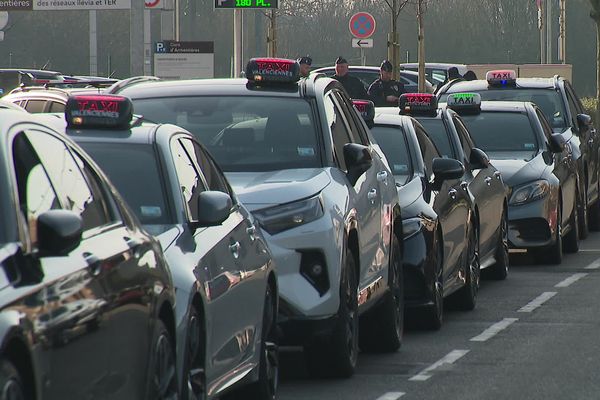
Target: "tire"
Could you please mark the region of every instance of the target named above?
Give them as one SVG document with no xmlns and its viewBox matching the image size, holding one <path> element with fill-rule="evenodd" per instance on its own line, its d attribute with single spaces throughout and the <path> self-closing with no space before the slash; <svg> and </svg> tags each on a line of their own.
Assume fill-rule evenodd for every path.
<svg viewBox="0 0 600 400">
<path fill-rule="evenodd" d="M 0 359 L 0 400 L 24 400 L 28 398 L 25 394 L 23 383 L 23 381 L 19 373 L 13 364 L 9 361 L 5 359 Z"/>
<path fill-rule="evenodd" d="M 534 249 L 533 254 L 534 252 L 535 259 L 538 264 L 545 264 L 558 265 L 562 263 L 563 249 L 563 242 L 561 238 L 562 234 L 562 216 L 560 208 L 560 204 L 557 210 L 557 225 L 555 242 L 551 245 L 540 249 Z"/>
<path fill-rule="evenodd" d="M 506 210 L 504 210 L 502 217 L 498 242 L 495 257 L 496 261 L 494 265 L 489 268 L 489 278 L 496 280 L 504 280 L 508 277 L 509 263 L 508 229 L 508 219 Z"/>
<path fill-rule="evenodd" d="M 439 330 L 443 323 L 444 299 L 443 270 L 443 241 L 437 234 L 433 251 L 436 253 L 434 264 L 435 283 L 433 281 L 432 294 L 432 300 L 433 304 L 429 307 L 425 309 L 421 321 L 422 325 L 426 328 L 432 330 Z"/>
<path fill-rule="evenodd" d="M 159 319 L 156 323 L 154 339 L 152 343 L 150 369 L 150 386 L 148 395 L 146 398 L 154 400 L 175 400 L 179 398 L 177 386 L 177 381 L 174 343 L 163 321 Z"/>
<path fill-rule="evenodd" d="M 578 197 L 578 205 L 577 210 L 579 230 L 579 239 L 583 240 L 587 238 L 589 234 L 588 216 L 587 197 L 587 191 L 586 189 L 584 195 L 580 200 Z"/>
<path fill-rule="evenodd" d="M 356 266 L 356 262 L 352 253 L 347 249 L 344 256 L 343 268 L 341 272 L 340 291 L 340 305 L 334 327 L 329 337 L 319 338 L 305 348 L 305 352 L 309 371 L 314 377 L 329 378 L 347 378 L 353 375 L 356 365 L 358 353 L 358 340 L 359 332 L 358 309 Z"/>
<path fill-rule="evenodd" d="M 465 286 L 456 293 L 456 300 L 458 308 L 467 311 L 473 310 L 476 305 L 476 301 L 480 280 L 480 269 L 478 249 L 478 242 L 477 233 L 474 227 L 471 227 L 469 234 L 469 241 L 467 251 L 466 264 L 466 279 Z"/>
<path fill-rule="evenodd" d="M 574 209 L 570 219 L 571 229 L 563 239 L 563 248 L 564 252 L 571 253 L 577 253 L 579 249 L 580 234 L 580 230 L 579 221 L 580 221 L 579 214 L 576 209 Z"/>
<path fill-rule="evenodd" d="M 404 283 L 402 267 L 401 246 L 395 234 L 393 236 L 390 256 L 389 271 L 389 276 L 388 280 L 390 289 L 377 307 L 366 315 L 360 319 L 360 327 L 359 346 L 362 351 L 385 353 L 386 352 L 395 352 L 401 347 L 404 328 Z"/>
<path fill-rule="evenodd" d="M 205 331 L 202 326 L 203 322 L 196 308 L 192 306 L 188 320 L 188 329 L 183 372 L 184 380 L 184 384 L 182 396 L 182 400 L 205 400 L 206 396 L 204 354 L 203 346 L 205 341 L 204 333 Z"/>
<path fill-rule="evenodd" d="M 223 397 L 222 400 L 248 399 L 257 400 L 275 400 L 277 397 L 277 392 L 279 380 L 279 355 L 277 343 L 277 315 L 275 294 L 270 285 L 267 285 L 263 310 L 262 327 L 260 349 L 259 374 L 257 381 L 237 389 L 232 393 Z"/>
</svg>

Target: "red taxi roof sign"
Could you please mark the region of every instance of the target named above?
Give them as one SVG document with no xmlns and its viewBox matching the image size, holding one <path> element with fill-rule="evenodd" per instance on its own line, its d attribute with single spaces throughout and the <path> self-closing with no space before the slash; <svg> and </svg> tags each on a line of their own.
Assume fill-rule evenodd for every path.
<svg viewBox="0 0 600 400">
<path fill-rule="evenodd" d="M 247 64 L 246 69 L 246 78 L 250 81 L 263 84 L 266 83 L 294 83 L 299 81 L 300 77 L 300 66 L 296 60 L 276 58 L 251 58 Z"/>
<path fill-rule="evenodd" d="M 448 107 L 460 113 L 479 113 L 481 110 L 481 97 L 479 93 L 454 93 L 447 96 L 447 103 Z"/>
<path fill-rule="evenodd" d="M 99 128 L 104 129 L 129 127 L 133 114 L 133 106 L 131 100 L 127 97 L 111 95 L 75 95 L 69 97 L 66 104 L 65 113 L 67 124 L 69 128 Z"/>
<path fill-rule="evenodd" d="M 419 93 L 407 93 L 401 95 L 398 101 L 399 103 L 400 112 L 406 114 L 435 114 L 438 107 L 437 97 L 433 94 Z"/>
<path fill-rule="evenodd" d="M 373 102 L 369 100 L 353 99 L 352 102 L 354 106 L 365 121 L 373 121 L 375 116 L 375 107 Z"/>
<path fill-rule="evenodd" d="M 517 77 L 515 70 L 493 70 L 486 73 L 486 80 L 490 86 L 515 86 Z"/>
</svg>

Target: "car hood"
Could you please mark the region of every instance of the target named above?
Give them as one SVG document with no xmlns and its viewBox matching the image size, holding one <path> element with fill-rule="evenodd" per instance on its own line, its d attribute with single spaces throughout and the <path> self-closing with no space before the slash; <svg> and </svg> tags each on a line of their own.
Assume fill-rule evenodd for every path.
<svg viewBox="0 0 600 400">
<path fill-rule="evenodd" d="M 323 169 L 290 169 L 286 170 L 261 172 L 230 172 L 225 174 L 242 203 L 251 211 L 272 205 L 283 204 L 310 197 L 323 190 L 330 182 L 330 175 Z"/>
<path fill-rule="evenodd" d="M 490 155 L 492 164 L 497 170 L 501 172 L 504 183 L 511 186 L 538 179 L 542 176 L 544 170 L 547 166 L 544 161 L 541 155 L 539 155 L 528 161 L 521 159 L 496 159 L 493 154 Z"/>
</svg>

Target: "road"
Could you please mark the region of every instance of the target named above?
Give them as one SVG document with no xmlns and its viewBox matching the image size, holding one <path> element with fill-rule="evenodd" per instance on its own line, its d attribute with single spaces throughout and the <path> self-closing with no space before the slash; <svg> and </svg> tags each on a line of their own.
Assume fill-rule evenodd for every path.
<svg viewBox="0 0 600 400">
<path fill-rule="evenodd" d="M 591 233 L 588 239 L 582 242 L 580 253 L 565 256 L 561 266 L 536 265 L 526 256 L 516 256 L 506 281 L 482 281 L 476 309 L 470 312 L 447 310 L 441 331 L 434 332 L 408 328 L 405 332 L 402 348 L 395 354 L 360 354 L 356 376 L 346 380 L 312 380 L 305 369 L 302 352 L 286 348 L 282 354 L 282 376 L 279 399 L 284 400 L 373 400 L 448 399 L 474 400 L 491 399 L 600 399 L 600 233 Z"/>
</svg>

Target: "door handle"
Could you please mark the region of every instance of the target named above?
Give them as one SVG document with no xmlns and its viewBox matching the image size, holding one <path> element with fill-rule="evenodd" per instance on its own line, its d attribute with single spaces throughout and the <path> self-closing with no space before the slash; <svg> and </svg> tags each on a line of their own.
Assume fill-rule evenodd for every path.
<svg viewBox="0 0 600 400">
<path fill-rule="evenodd" d="M 376 198 L 377 198 L 377 191 L 376 189 L 372 189 L 368 192 L 367 197 L 371 202 L 372 203 L 374 203 Z"/>
<path fill-rule="evenodd" d="M 491 184 L 492 178 L 488 176 L 488 178 L 487 176 L 484 180 L 489 187 Z"/>
<path fill-rule="evenodd" d="M 467 191 L 468 187 L 468 183 L 466 181 L 462 181 L 460 184 L 461 188 L 465 191 Z"/>
<path fill-rule="evenodd" d="M 90 270 L 90 272 L 93 276 L 97 276 L 100 274 L 101 270 L 101 266 L 102 264 L 100 259 L 92 253 L 88 252 L 83 252 L 83 256 L 87 263 Z"/>
<path fill-rule="evenodd" d="M 249 236 L 252 242 L 256 240 L 256 229 L 255 225 L 250 225 L 250 226 L 246 228 L 246 232 Z"/>
<path fill-rule="evenodd" d="M 497 171 L 496 172 L 495 170 L 494 175 L 499 181 L 501 178 L 501 172 Z"/>
<path fill-rule="evenodd" d="M 241 246 L 239 242 L 237 241 L 229 245 L 229 249 L 234 257 L 234 258 L 238 258 L 239 257 L 239 253 Z"/>
<path fill-rule="evenodd" d="M 381 171 L 377 173 L 377 178 L 378 182 L 385 183 L 383 184 L 387 185 L 387 181 L 388 175 L 387 171 Z"/>
<path fill-rule="evenodd" d="M 457 191 L 454 189 L 450 189 L 448 193 L 450 197 L 454 200 L 456 199 L 457 195 Z"/>
</svg>

